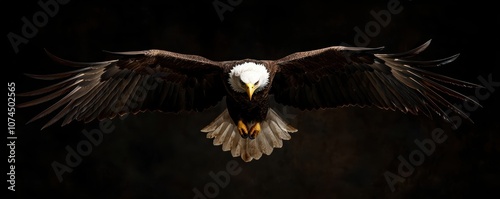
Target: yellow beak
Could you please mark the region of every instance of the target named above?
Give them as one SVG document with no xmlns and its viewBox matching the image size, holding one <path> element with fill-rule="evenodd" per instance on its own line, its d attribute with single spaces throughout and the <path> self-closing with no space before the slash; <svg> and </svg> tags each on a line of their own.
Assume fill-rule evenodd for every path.
<svg viewBox="0 0 500 199">
<path fill-rule="evenodd" d="M 255 90 L 256 89 L 254 84 L 249 83 L 245 85 L 247 86 L 247 89 L 248 90 L 246 90 L 250 100 L 252 100 L 252 96 Z"/>
</svg>

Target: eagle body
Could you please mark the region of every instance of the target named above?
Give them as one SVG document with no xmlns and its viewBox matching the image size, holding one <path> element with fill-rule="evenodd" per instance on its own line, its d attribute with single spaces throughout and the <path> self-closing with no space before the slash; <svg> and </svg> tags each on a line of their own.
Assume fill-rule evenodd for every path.
<svg viewBox="0 0 500 199">
<path fill-rule="evenodd" d="M 260 122 L 265 120 L 268 110 L 270 107 L 269 99 L 268 95 L 263 93 L 259 93 L 250 101 L 247 96 L 232 96 L 226 98 L 226 105 L 232 120 L 236 123 L 241 119 L 244 123 L 251 124 L 256 122 Z"/>
<path fill-rule="evenodd" d="M 448 87 L 453 86 L 476 88 L 481 86 L 428 71 L 426 68 L 440 66 L 454 61 L 459 54 L 436 60 L 411 60 L 430 45 L 430 40 L 415 48 L 402 53 L 379 53 L 383 48 L 371 48 L 335 46 L 309 51 L 297 52 L 276 60 L 266 60 L 246 59 L 231 61 L 215 61 L 196 55 L 190 55 L 155 49 L 151 50 L 122 52 L 108 52 L 118 58 L 100 62 L 77 62 L 65 60 L 48 53 L 49 57 L 60 64 L 74 67 L 74 70 L 53 74 L 36 75 L 26 74 L 32 78 L 44 80 L 59 80 L 55 84 L 19 95 L 23 97 L 38 97 L 32 100 L 19 104 L 20 108 L 32 106 L 58 99 L 53 104 L 33 118 L 28 123 L 54 113 L 52 117 L 42 129 L 62 120 L 61 127 L 73 121 L 89 122 L 95 120 L 109 119 L 129 113 L 136 114 L 146 111 L 157 111 L 169 113 L 184 111 L 203 111 L 217 104 L 225 98 L 226 109 L 208 125 L 201 129 L 212 140 L 214 145 L 221 145 L 223 151 L 230 151 L 233 157 L 241 157 L 244 161 L 259 160 L 263 154 L 270 155 L 274 148 L 281 148 L 284 140 L 288 140 L 297 129 L 286 123 L 270 105 L 271 97 L 277 103 L 306 110 L 328 109 L 353 106 L 364 107 L 375 107 L 385 110 L 397 110 L 403 113 L 422 114 L 430 118 L 437 115 L 445 121 L 452 123 L 450 118 L 443 109 L 449 109 L 466 119 L 468 115 L 453 105 L 448 97 L 480 105 L 477 101 Z"/>
<path fill-rule="evenodd" d="M 266 85 L 261 92 L 256 92 L 253 96 L 251 100 L 248 98 L 247 94 L 239 92 L 234 91 L 228 81 L 223 81 L 227 92 L 226 99 L 226 105 L 230 116 L 234 123 L 236 123 L 241 119 L 245 123 L 249 125 L 256 122 L 260 122 L 265 120 L 270 107 L 269 96 L 269 92 L 271 88 L 270 84 Z M 272 83 L 272 80 L 276 72 L 276 68 L 271 62 L 267 61 L 263 61 L 251 59 L 242 59 L 244 60 L 230 61 L 224 64 L 226 65 L 225 68 L 232 69 L 236 66 L 246 63 L 252 64 L 254 65 L 258 64 L 266 67 L 266 69 L 269 74 L 269 82 Z M 230 78 L 229 73 L 231 71 L 225 71 L 225 76 L 222 80 L 226 80 Z"/>
</svg>

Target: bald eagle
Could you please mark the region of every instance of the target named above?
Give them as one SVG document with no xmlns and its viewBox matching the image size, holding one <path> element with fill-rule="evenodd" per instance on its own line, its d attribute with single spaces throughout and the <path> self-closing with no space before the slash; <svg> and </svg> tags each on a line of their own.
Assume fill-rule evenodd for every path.
<svg viewBox="0 0 500 199">
<path fill-rule="evenodd" d="M 41 118 L 55 111 L 61 109 L 42 129 L 60 120 L 64 126 L 74 120 L 88 122 L 96 119 L 100 120 L 130 113 L 134 114 L 146 111 L 176 112 L 185 111 L 202 111 L 217 104 L 225 97 L 226 109 L 212 122 L 200 130 L 209 138 L 213 138 L 213 145 L 222 145 L 223 151 L 230 151 L 233 157 L 241 156 L 244 161 L 258 160 L 263 154 L 270 155 L 274 148 L 281 148 L 284 140 L 289 140 L 292 133 L 298 131 L 277 114 L 270 105 L 270 97 L 274 96 L 275 102 L 288 106 L 309 110 L 354 106 L 365 107 L 376 107 L 387 110 L 398 110 L 404 113 L 422 114 L 431 118 L 435 113 L 446 121 L 451 122 L 443 108 L 448 108 L 465 118 L 469 117 L 445 99 L 446 95 L 477 104 L 475 100 L 445 86 L 444 84 L 473 88 L 481 86 L 424 70 L 424 67 L 439 66 L 454 61 L 458 55 L 431 61 L 418 61 L 407 59 L 427 49 L 431 40 L 407 52 L 392 54 L 384 54 L 376 53 L 384 48 L 372 48 L 335 46 L 309 51 L 294 53 L 277 60 L 263 60 L 247 59 L 231 61 L 213 61 L 200 56 L 183 54 L 161 50 L 152 50 L 121 52 L 109 52 L 119 57 L 117 59 L 99 62 L 75 62 L 62 59 L 47 52 L 50 57 L 60 64 L 76 67 L 73 71 L 47 75 L 27 75 L 35 79 L 60 81 L 50 86 L 22 94 L 22 96 L 45 96 L 20 104 L 19 107 L 27 107 L 43 103 L 56 98 L 61 98 L 51 106 L 33 118 L 28 123 Z"/>
</svg>

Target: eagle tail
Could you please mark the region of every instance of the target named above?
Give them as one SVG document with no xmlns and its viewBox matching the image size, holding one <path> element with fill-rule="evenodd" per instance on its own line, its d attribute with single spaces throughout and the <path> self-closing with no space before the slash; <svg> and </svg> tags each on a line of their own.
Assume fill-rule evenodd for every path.
<svg viewBox="0 0 500 199">
<path fill-rule="evenodd" d="M 266 120 L 261 122 L 261 133 L 254 139 L 250 139 L 242 138 L 239 133 L 236 126 L 232 120 L 227 109 L 222 113 L 211 123 L 202 129 L 201 131 L 207 134 L 207 138 L 212 139 L 212 137 L 214 146 L 222 145 L 222 151 L 231 151 L 232 156 L 236 157 L 240 156 L 245 162 L 249 162 L 254 159 L 257 160 L 261 158 L 263 154 L 270 155 L 274 148 L 281 148 L 283 145 L 283 140 L 287 140 L 291 139 L 290 133 L 297 132 L 297 129 L 287 124 L 274 110 L 269 109 Z"/>
</svg>

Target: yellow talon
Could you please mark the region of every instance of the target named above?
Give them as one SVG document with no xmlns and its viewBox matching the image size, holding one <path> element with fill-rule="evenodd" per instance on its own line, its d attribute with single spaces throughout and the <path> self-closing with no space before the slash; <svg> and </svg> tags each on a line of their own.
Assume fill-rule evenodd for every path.
<svg viewBox="0 0 500 199">
<path fill-rule="evenodd" d="M 259 122 L 258 122 L 253 126 L 251 127 L 250 132 L 249 138 L 251 139 L 255 139 L 261 131 L 261 127 Z"/>
<path fill-rule="evenodd" d="M 244 138 L 248 137 L 248 131 L 247 127 L 243 121 L 241 120 L 239 120 L 238 123 L 238 130 L 241 136 Z"/>
</svg>

